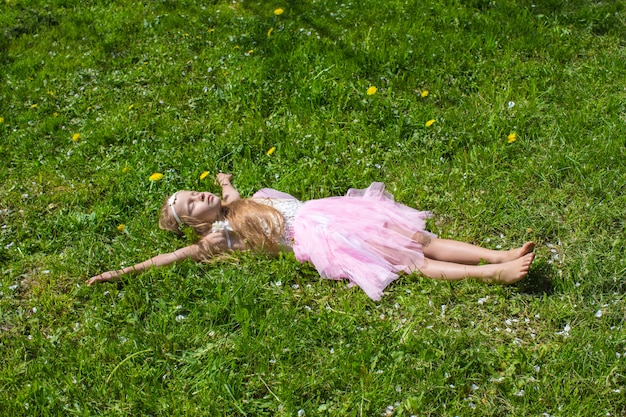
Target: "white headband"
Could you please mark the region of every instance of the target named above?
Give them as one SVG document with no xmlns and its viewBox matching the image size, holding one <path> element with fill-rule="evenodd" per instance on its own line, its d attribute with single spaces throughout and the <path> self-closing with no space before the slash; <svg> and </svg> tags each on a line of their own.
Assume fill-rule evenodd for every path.
<svg viewBox="0 0 626 417">
<path fill-rule="evenodd" d="M 169 206 L 171 210 L 172 214 L 177 222 L 179 227 L 183 224 L 180 218 L 176 212 L 175 209 L 174 205 L 178 192 L 176 192 L 169 198 L 168 203 Z"/>
</svg>

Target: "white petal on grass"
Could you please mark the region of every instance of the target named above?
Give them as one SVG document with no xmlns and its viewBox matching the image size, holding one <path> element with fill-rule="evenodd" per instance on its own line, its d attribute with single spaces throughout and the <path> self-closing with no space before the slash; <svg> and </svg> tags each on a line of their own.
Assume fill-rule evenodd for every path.
<svg viewBox="0 0 626 417">
<path fill-rule="evenodd" d="M 563 331 L 555 333 L 558 335 L 563 335 L 564 337 L 568 337 L 569 335 L 570 329 L 571 331 L 571 326 L 568 324 L 566 324 Z"/>
</svg>

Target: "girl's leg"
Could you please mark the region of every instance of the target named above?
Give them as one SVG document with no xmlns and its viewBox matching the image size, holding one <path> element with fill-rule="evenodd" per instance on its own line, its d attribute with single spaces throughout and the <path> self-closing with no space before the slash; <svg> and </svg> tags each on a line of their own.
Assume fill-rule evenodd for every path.
<svg viewBox="0 0 626 417">
<path fill-rule="evenodd" d="M 504 251 L 487 249 L 470 244 L 453 240 L 434 238 L 430 239 L 430 242 L 423 240 L 426 235 L 419 233 L 421 235 L 413 239 L 423 244 L 423 250 L 425 257 L 436 260 L 471 265 L 475 265 L 483 261 L 494 264 L 506 262 L 517 259 L 533 251 L 534 247 L 534 242 L 526 242 L 522 247 Z"/>
<path fill-rule="evenodd" d="M 496 282 L 506 284 L 511 284 L 524 278 L 528 273 L 531 264 L 534 258 L 534 253 L 530 252 L 513 260 L 501 263 L 484 265 L 468 265 L 425 258 L 423 266 L 418 270 L 423 274 L 434 279 L 440 279 L 452 281 L 461 280 L 467 278 L 476 278 L 484 282 Z"/>
</svg>

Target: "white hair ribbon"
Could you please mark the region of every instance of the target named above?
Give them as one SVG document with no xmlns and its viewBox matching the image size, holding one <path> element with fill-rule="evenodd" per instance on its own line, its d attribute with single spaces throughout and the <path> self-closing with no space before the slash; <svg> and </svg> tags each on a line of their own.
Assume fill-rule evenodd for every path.
<svg viewBox="0 0 626 417">
<path fill-rule="evenodd" d="M 171 210 L 173 216 L 177 222 L 179 227 L 183 224 L 180 218 L 176 212 L 174 205 L 178 192 L 176 192 L 169 198 L 168 203 L 169 206 Z"/>
</svg>

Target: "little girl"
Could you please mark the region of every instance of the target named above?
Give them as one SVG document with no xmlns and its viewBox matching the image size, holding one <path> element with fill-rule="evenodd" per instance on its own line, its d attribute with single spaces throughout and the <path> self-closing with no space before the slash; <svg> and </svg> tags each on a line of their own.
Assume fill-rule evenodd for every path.
<svg viewBox="0 0 626 417">
<path fill-rule="evenodd" d="M 374 183 L 364 190 L 350 189 L 346 195 L 302 202 L 287 194 L 271 189 L 262 189 L 248 199 L 243 199 L 231 183 L 232 175 L 220 173 L 216 178 L 222 188 L 222 199 L 208 192 L 180 191 L 167 198 L 162 208 L 158 226 L 164 229 L 180 233 L 180 226 L 189 225 L 201 236 L 199 242 L 170 253 L 161 254 L 133 266 L 100 274 L 86 281 L 88 285 L 103 281 L 117 280 L 123 274 L 141 272 L 152 266 L 164 266 L 189 258 L 199 261 L 205 261 L 220 253 L 253 249 L 275 254 L 281 251 L 293 251 L 298 261 L 312 263 L 323 278 L 346 279 L 362 288 L 369 297 L 375 300 L 380 299 L 384 289 L 402 273 L 420 272 L 430 278 L 454 281 L 473 277 L 484 282 L 509 284 L 519 281 L 527 275 L 534 256 L 534 243 L 528 242 L 518 248 L 506 251 L 491 250 L 452 240 L 440 239 L 425 229 L 425 220 L 432 215 L 428 212 L 419 211 L 395 202 L 392 195 L 386 192 L 382 183 Z"/>
</svg>

